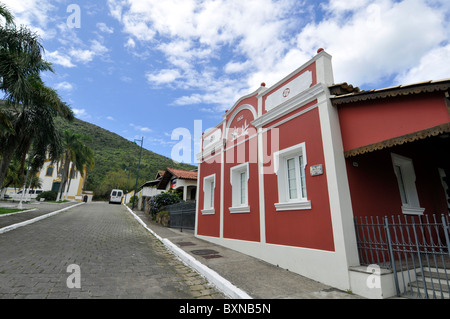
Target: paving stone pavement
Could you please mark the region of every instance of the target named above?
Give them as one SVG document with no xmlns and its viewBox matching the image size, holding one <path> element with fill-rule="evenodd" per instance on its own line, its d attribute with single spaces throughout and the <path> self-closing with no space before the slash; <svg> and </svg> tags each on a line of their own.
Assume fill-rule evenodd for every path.
<svg viewBox="0 0 450 319">
<path fill-rule="evenodd" d="M 185 265 L 164 247 L 165 246 L 146 230 L 128 213 L 123 205 L 110 205 L 106 203 L 88 203 L 68 210 L 35 223 L 0 234 L 0 298 L 31 298 L 35 299 L 54 298 L 62 299 L 81 298 L 126 298 L 205 299 L 225 299 L 226 297 L 212 286 L 199 274 Z M 76 284 L 78 273 L 80 280 L 80 288 L 67 286 Z M 69 265 L 79 266 L 79 272 L 76 268 L 68 270 Z M 7 223 L 7 215 L 2 222 Z"/>
</svg>

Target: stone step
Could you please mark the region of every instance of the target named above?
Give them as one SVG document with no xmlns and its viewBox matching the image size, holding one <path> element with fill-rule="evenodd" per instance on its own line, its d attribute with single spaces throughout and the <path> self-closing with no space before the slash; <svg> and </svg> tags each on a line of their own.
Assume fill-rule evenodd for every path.
<svg viewBox="0 0 450 319">
<path fill-rule="evenodd" d="M 413 290 L 413 298 L 418 296 L 417 292 L 418 290 L 423 298 L 427 292 L 429 299 L 439 299 L 443 298 L 446 299 L 450 299 L 450 274 L 448 270 L 437 268 L 433 268 L 424 270 L 423 275 L 421 271 L 416 273 L 416 281 L 409 283 L 408 288 Z"/>
</svg>

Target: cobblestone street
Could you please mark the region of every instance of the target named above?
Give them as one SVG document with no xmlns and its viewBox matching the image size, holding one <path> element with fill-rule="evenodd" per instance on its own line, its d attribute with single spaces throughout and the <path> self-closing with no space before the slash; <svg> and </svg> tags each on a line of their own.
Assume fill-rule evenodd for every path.
<svg viewBox="0 0 450 319">
<path fill-rule="evenodd" d="M 90 203 L 73 208 L 32 224 L 28 225 L 0 234 L 0 298 L 141 298 L 165 298 L 169 299 L 192 298 L 210 298 L 221 299 L 225 297 L 206 282 L 204 278 L 181 262 L 131 216 L 122 205 L 109 205 L 105 203 Z M 75 283 L 78 277 L 80 287 L 68 288 Z M 4 216 L 2 222 L 6 224 L 8 216 Z M 75 268 L 67 269 L 72 264 Z"/>
</svg>

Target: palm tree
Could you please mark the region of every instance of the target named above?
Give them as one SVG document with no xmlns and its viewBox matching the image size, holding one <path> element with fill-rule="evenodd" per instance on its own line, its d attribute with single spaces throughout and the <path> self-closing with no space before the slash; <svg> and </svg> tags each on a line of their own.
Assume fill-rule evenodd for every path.
<svg viewBox="0 0 450 319">
<path fill-rule="evenodd" d="M 90 139 L 88 136 L 73 132 L 69 130 L 65 130 L 63 133 L 63 148 L 64 150 L 61 157 L 62 167 L 62 173 L 60 187 L 59 187 L 57 200 L 64 199 L 69 188 L 72 175 L 79 171 L 84 178 L 85 169 L 94 167 L 94 159 L 93 152 L 84 142 Z M 69 182 L 67 189 L 66 186 L 67 182 Z"/>
<path fill-rule="evenodd" d="M 19 185 L 23 182 L 21 178 L 23 177 L 23 171 L 21 175 L 20 170 L 20 160 L 16 158 L 14 158 L 10 163 L 8 169 L 6 176 L 5 175 L 4 187 L 1 191 L 0 195 L 0 199 L 3 199 L 5 194 L 8 187 L 13 186 Z"/>
<path fill-rule="evenodd" d="M 0 16 L 4 18 L 6 22 L 5 26 L 0 26 L 0 90 L 4 91 L 9 102 L 16 103 L 25 103 L 29 89 L 28 76 L 35 75 L 43 71 L 53 71 L 51 64 L 44 60 L 42 56 L 44 49 L 37 34 L 33 32 L 24 26 L 20 26 L 20 28 L 16 28 L 13 16 L 6 6 L 0 3 Z"/>
<path fill-rule="evenodd" d="M 59 115 L 65 118 L 73 119 L 73 114 L 70 108 L 66 104 L 62 102 L 55 91 L 45 86 L 38 76 L 31 76 L 28 80 L 30 85 L 29 102 L 25 104 L 12 104 L 7 114 L 12 124 L 14 133 L 6 134 L 0 138 L 0 152 L 2 156 L 0 163 L 0 188 L 2 188 L 4 179 L 8 165 L 15 153 L 21 156 L 22 165 L 24 165 L 26 155 L 33 145 L 34 155 L 38 155 L 42 164 L 46 156 L 53 158 L 57 158 L 62 151 L 61 138 L 54 121 L 54 117 Z"/>
<path fill-rule="evenodd" d="M 9 163 L 15 154 L 21 156 L 23 167 L 26 155 L 32 146 L 41 160 L 49 153 L 51 158 L 57 158 L 61 152 L 61 139 L 54 123 L 54 117 L 59 116 L 70 120 L 74 118 L 72 110 L 62 101 L 56 91 L 46 86 L 40 77 L 40 72 L 48 70 L 53 71 L 50 63 L 42 59 L 43 48 L 39 41 L 38 36 L 23 26 L 18 29 L 10 23 L 0 27 L 0 90 L 5 93 L 6 103 L 0 109 L 0 152 L 1 156 L 0 167 L 0 189 L 2 188 L 5 176 Z M 12 21 L 12 16 L 4 5 L 0 5 L 0 15 L 10 22 Z"/>
<path fill-rule="evenodd" d="M 0 136 L 3 136 L 8 133 L 14 133 L 11 122 L 9 120 L 6 114 L 8 107 L 6 102 L 0 100 Z"/>
<path fill-rule="evenodd" d="M 11 133 L 12 128 L 11 124 L 3 112 L 3 109 L 6 103 L 2 101 L 0 101 L 0 135 L 2 135 L 6 133 Z M 3 17 L 5 20 L 5 25 L 12 25 L 14 22 L 14 17 L 6 7 L 6 6 L 0 3 L 0 17 Z M 0 78 L 0 83 L 3 82 L 2 78 L 1 80 Z"/>
<path fill-rule="evenodd" d="M 9 11 L 5 5 L 0 3 L 0 16 L 4 18 L 5 20 L 5 24 L 8 25 L 13 24 L 14 22 L 14 18 L 10 11 Z"/>
</svg>

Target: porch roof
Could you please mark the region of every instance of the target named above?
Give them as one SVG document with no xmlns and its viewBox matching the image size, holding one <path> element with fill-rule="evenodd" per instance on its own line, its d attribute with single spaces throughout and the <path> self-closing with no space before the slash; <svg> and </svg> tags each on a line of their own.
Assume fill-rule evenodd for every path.
<svg viewBox="0 0 450 319">
<path fill-rule="evenodd" d="M 147 187 L 156 186 L 160 181 L 160 179 L 156 179 L 158 180 L 148 181 L 144 183 L 144 184 L 139 187 L 140 188 Z"/>
<path fill-rule="evenodd" d="M 450 133 L 450 78 L 436 81 L 429 81 L 367 91 L 363 91 L 346 83 L 335 84 L 329 87 L 331 95 L 331 103 L 339 109 L 339 115 L 344 146 L 344 157 L 349 157 L 387 148 L 445 133 Z M 442 95 L 441 100 L 425 94 L 438 92 Z M 415 95 L 419 97 L 411 99 Z"/>
<path fill-rule="evenodd" d="M 447 123 L 440 125 L 402 136 L 367 145 L 350 150 L 344 151 L 344 155 L 346 158 L 362 154 L 395 146 L 404 144 L 404 143 L 416 141 L 420 139 L 424 139 L 428 137 L 435 136 L 445 133 L 450 133 L 450 123 Z"/>
<path fill-rule="evenodd" d="M 355 102 L 387 98 L 392 97 L 409 95 L 413 94 L 428 93 L 439 91 L 447 91 L 450 87 L 450 78 L 445 79 L 434 81 L 428 81 L 415 83 L 406 85 L 402 85 L 379 89 L 374 89 L 365 91 L 346 83 L 346 82 L 334 85 L 329 87 L 331 95 L 335 95 L 329 98 L 334 106 Z"/>
</svg>

